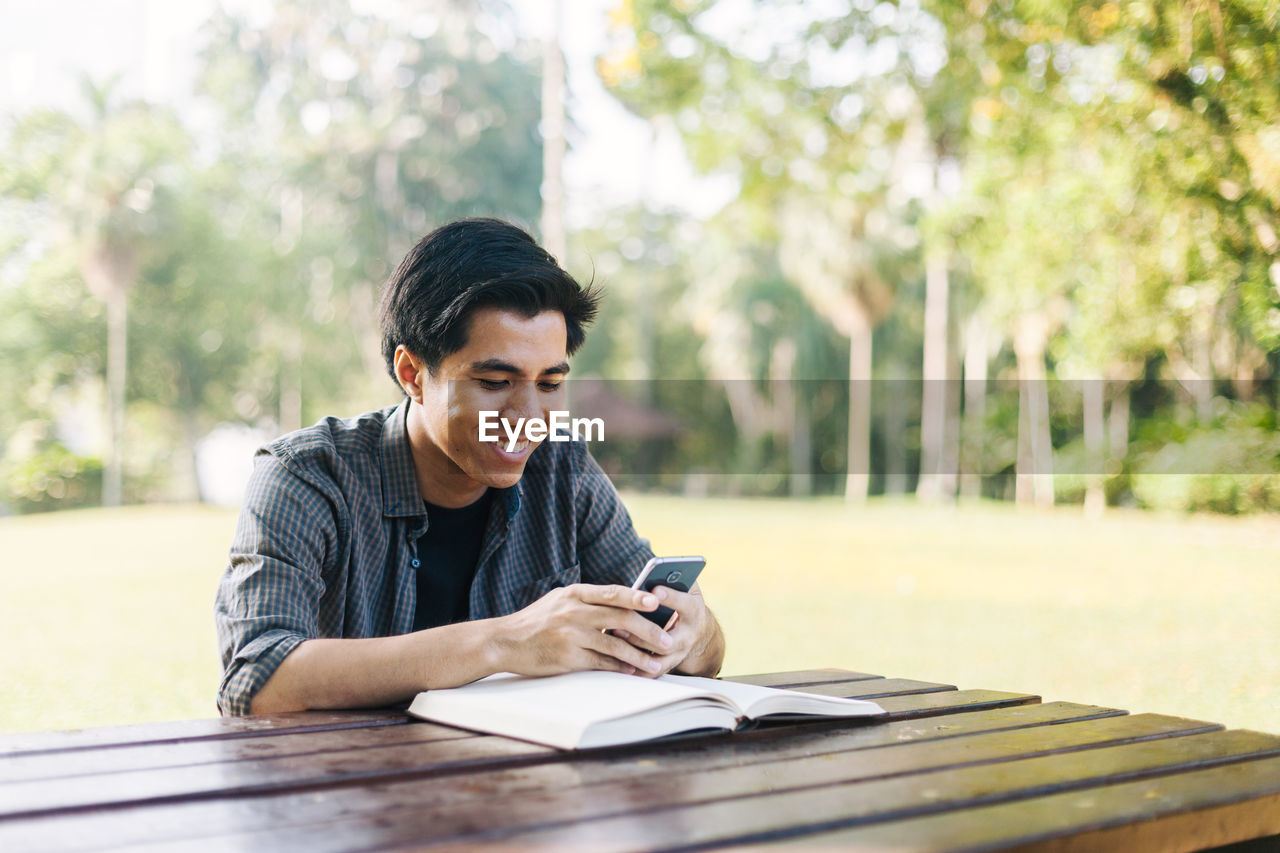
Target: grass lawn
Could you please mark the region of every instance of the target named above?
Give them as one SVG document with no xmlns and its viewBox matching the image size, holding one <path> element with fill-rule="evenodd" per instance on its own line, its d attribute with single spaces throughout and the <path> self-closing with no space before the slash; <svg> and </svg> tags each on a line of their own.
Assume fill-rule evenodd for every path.
<svg viewBox="0 0 1280 853">
<path fill-rule="evenodd" d="M 1158 516 L 1117 511 L 1092 522 L 1071 508 L 1041 513 L 988 504 L 934 510 L 906 502 L 876 501 L 856 510 L 835 501 L 738 501 L 629 496 L 633 518 L 659 554 L 702 553 L 710 560 L 702 584 L 729 637 L 726 674 L 820 667 L 836 667 L 1084 702 L 1205 719 L 1280 733 L 1280 520 Z M 0 659 L 0 731 L 63 728 L 213 716 L 219 668 L 211 617 L 212 599 L 234 525 L 235 512 L 196 507 L 142 507 L 0 519 L 3 589 L 0 611 L 7 651 Z"/>
</svg>

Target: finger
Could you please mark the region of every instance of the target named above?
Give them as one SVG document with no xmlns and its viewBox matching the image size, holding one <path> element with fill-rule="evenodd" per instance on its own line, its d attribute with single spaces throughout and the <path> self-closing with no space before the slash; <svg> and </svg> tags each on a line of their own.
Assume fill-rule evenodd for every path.
<svg viewBox="0 0 1280 853">
<path fill-rule="evenodd" d="M 658 607 L 658 597 L 651 593 L 619 585 L 603 585 L 577 584 L 570 588 L 579 599 L 585 603 L 633 610 L 652 611 Z"/>
<path fill-rule="evenodd" d="M 675 642 L 669 633 L 637 613 L 629 613 L 624 616 L 625 628 L 615 629 L 614 635 L 628 641 L 632 644 L 645 650 L 657 654 L 666 654 L 671 652 Z M 626 637 L 620 636 L 625 633 Z"/>
<path fill-rule="evenodd" d="M 675 669 L 683 659 L 683 654 L 668 654 L 670 655 L 656 656 L 651 659 L 659 665 L 657 671 L 653 673 L 654 677 L 667 673 Z M 649 675 L 649 673 L 639 673 L 642 675 Z"/>
<path fill-rule="evenodd" d="M 632 643 L 648 650 L 660 653 L 668 652 L 671 646 L 669 641 L 665 641 L 663 628 L 646 619 L 642 612 L 601 605 L 583 603 L 579 606 L 560 615 L 562 622 L 590 628 L 611 636 L 617 636 L 619 631 L 625 632 Z"/>
<path fill-rule="evenodd" d="M 668 587 L 656 587 L 654 592 L 663 605 L 678 612 L 691 613 L 705 606 L 702 596 L 698 594 L 682 592 Z"/>
<path fill-rule="evenodd" d="M 583 649 L 583 669 L 618 672 L 629 675 L 644 675 L 648 673 L 638 673 L 636 668 L 609 655 L 590 649 Z"/>
<path fill-rule="evenodd" d="M 623 663 L 631 666 L 641 673 L 648 674 L 656 674 L 660 669 L 660 665 L 655 657 L 629 643 L 602 633 L 593 633 L 588 648 L 594 651 L 614 658 Z"/>
</svg>

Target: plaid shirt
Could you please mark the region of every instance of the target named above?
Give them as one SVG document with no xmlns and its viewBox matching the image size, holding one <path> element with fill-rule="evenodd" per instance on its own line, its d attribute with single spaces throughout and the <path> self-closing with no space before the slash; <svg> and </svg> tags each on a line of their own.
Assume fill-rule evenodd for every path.
<svg viewBox="0 0 1280 853">
<path fill-rule="evenodd" d="M 331 418 L 273 441 L 258 451 L 225 572 L 218 587 L 215 616 L 223 667 L 218 703 L 223 714 L 247 714 L 251 699 L 293 649 L 311 637 L 364 638 L 410 633 L 416 605 L 417 540 L 426 528 L 426 510 L 416 483 L 406 424 L 409 400 L 397 406 L 347 419 Z M 545 443 L 530 456 L 520 482 L 498 492 L 492 504 L 469 601 L 471 620 L 507 614 L 523 608 L 553 588 L 578 582 L 630 584 L 652 554 L 647 541 L 639 538 L 612 484 L 581 442 Z"/>
</svg>

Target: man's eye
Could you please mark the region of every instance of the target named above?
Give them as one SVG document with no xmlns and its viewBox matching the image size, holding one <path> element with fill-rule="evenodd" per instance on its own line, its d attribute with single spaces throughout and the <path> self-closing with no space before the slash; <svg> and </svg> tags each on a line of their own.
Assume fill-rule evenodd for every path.
<svg viewBox="0 0 1280 853">
<path fill-rule="evenodd" d="M 548 392 L 553 392 L 559 389 L 561 385 L 560 383 L 547 382 L 538 383 L 542 390 Z"/>
<path fill-rule="evenodd" d="M 507 380 L 499 380 L 479 379 L 478 381 L 481 387 L 486 390 L 499 390 L 507 386 Z"/>
</svg>

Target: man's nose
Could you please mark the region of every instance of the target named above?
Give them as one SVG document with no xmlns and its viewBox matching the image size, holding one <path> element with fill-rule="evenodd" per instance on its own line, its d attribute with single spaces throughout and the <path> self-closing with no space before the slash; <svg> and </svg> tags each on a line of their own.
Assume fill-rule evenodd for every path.
<svg viewBox="0 0 1280 853">
<path fill-rule="evenodd" d="M 543 412 L 538 395 L 538 391 L 535 381 L 512 381 L 511 392 L 506 399 L 506 403 L 502 416 L 513 423 L 519 418 L 531 419 L 543 417 Z"/>
</svg>

